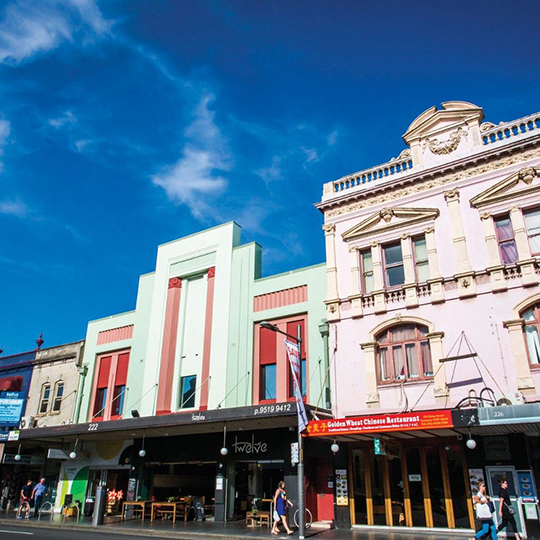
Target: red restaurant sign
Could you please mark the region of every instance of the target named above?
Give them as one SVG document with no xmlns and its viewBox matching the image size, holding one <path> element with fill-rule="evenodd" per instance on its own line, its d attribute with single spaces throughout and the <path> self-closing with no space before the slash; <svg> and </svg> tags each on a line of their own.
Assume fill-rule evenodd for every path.
<svg viewBox="0 0 540 540">
<path fill-rule="evenodd" d="M 375 433 L 398 431 L 407 431 L 429 429 L 445 429 L 454 427 L 451 410 L 442 410 L 397 414 L 393 414 L 336 419 L 309 421 L 307 435 L 313 437 L 329 435 L 343 435 L 352 434 Z"/>
</svg>

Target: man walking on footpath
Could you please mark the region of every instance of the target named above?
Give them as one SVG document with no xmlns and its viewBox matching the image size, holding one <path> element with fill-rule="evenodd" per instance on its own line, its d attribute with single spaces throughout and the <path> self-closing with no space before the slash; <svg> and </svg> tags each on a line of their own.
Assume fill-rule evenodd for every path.
<svg viewBox="0 0 540 540">
<path fill-rule="evenodd" d="M 38 484 L 34 488 L 32 494 L 32 498 L 34 501 L 34 517 L 38 517 L 39 509 L 42 503 L 47 489 L 45 485 L 45 478 L 42 478 Z"/>
</svg>

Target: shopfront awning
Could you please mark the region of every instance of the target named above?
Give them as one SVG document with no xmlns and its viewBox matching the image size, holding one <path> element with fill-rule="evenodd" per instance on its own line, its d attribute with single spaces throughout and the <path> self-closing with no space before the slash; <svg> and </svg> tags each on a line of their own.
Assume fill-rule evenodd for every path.
<svg viewBox="0 0 540 540">
<path fill-rule="evenodd" d="M 117 440 L 140 438 L 143 434 L 147 437 L 157 437 L 190 434 L 210 433 L 223 430 L 224 425 L 229 430 L 245 429 L 243 430 L 269 429 L 287 427 L 296 427 L 297 423 L 296 403 L 291 402 L 273 404 L 182 413 L 85 423 L 26 429 L 20 431 L 20 441 L 47 442 L 66 442 L 78 439 L 82 441 Z M 329 411 L 318 409 L 316 413 L 320 416 L 330 416 Z M 306 406 L 308 413 L 315 410 L 313 406 Z"/>
</svg>

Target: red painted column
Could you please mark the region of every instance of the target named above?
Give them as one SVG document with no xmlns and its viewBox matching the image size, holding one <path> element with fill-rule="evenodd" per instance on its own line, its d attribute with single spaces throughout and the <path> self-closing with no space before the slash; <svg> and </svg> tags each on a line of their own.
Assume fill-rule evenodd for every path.
<svg viewBox="0 0 540 540">
<path fill-rule="evenodd" d="M 211 336 L 212 338 L 213 308 L 215 273 L 215 267 L 210 267 L 208 271 L 207 296 L 206 303 L 204 341 L 203 350 L 201 391 L 200 410 L 206 410 L 208 407 L 209 391 L 210 380 L 208 379 L 210 372 Z"/>
<path fill-rule="evenodd" d="M 174 374 L 175 360 L 179 315 L 182 279 L 178 278 L 169 279 L 167 299 L 162 348 L 160 371 L 158 389 L 156 414 L 167 414 L 171 412 L 172 391 Z"/>
</svg>

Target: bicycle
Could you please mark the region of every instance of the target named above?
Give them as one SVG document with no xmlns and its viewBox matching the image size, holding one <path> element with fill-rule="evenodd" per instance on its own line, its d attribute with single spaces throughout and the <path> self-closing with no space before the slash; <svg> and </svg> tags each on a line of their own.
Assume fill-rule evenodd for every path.
<svg viewBox="0 0 540 540">
<path fill-rule="evenodd" d="M 307 508 L 305 508 L 305 528 L 308 529 L 311 527 L 313 521 L 313 517 L 311 511 Z M 297 528 L 299 526 L 298 518 L 299 514 L 299 510 L 298 508 L 294 514 L 294 522 Z"/>
</svg>

